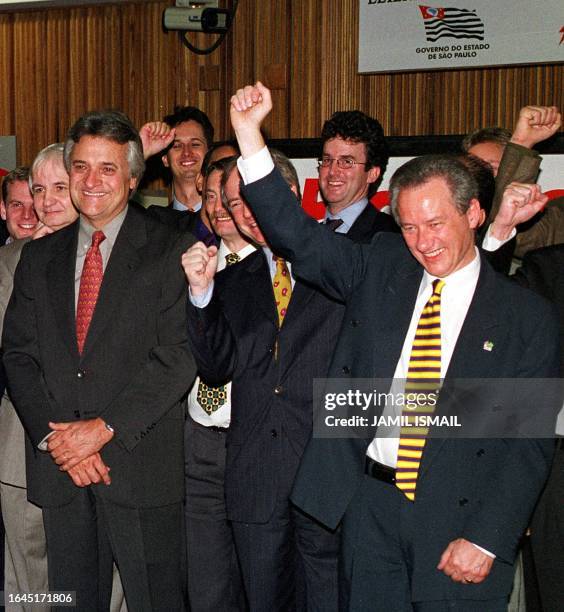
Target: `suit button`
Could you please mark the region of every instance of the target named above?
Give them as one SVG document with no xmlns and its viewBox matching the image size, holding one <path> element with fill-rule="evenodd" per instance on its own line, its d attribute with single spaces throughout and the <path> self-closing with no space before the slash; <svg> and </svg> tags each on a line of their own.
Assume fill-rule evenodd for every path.
<svg viewBox="0 0 564 612">
<path fill-rule="evenodd" d="M 276 430 L 274 429 L 272 429 L 270 433 L 272 438 L 276 438 L 277 436 L 278 435 Z"/>
<path fill-rule="evenodd" d="M 349 367 L 345 365 L 345 366 L 342 367 L 342 373 L 345 374 L 350 374 L 351 371 Z"/>
<path fill-rule="evenodd" d="M 86 376 L 86 372 L 84 370 L 80 369 L 77 372 L 77 378 L 81 379 L 85 377 Z"/>
<path fill-rule="evenodd" d="M 274 393 L 277 395 L 279 395 L 281 394 L 283 390 L 282 386 L 276 386 L 274 389 Z"/>
<path fill-rule="evenodd" d="M 358 327 L 360 324 L 360 320 L 359 320 L 353 319 L 355 320 L 351 320 L 351 326 L 354 327 Z"/>
<path fill-rule="evenodd" d="M 479 449 L 476 454 L 479 458 L 480 457 L 485 454 L 485 450 L 483 449 Z"/>
<path fill-rule="evenodd" d="M 80 419 L 81 415 L 79 410 L 74 410 L 74 416 L 78 419 Z"/>
<path fill-rule="evenodd" d="M 459 506 L 465 506 L 468 502 L 469 500 L 466 498 L 461 498 L 458 500 Z"/>
</svg>

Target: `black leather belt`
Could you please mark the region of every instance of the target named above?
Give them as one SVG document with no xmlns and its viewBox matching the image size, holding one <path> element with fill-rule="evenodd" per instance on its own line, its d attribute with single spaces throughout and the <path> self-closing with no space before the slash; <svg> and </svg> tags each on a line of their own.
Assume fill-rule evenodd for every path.
<svg viewBox="0 0 564 612">
<path fill-rule="evenodd" d="M 228 429 L 229 428 L 224 427 L 214 426 L 202 426 L 204 427 L 208 430 L 223 434 L 227 433 Z"/>
<path fill-rule="evenodd" d="M 197 427 L 223 434 L 227 433 L 228 429 L 228 427 L 224 427 L 214 426 L 203 425 L 193 419 L 192 420 L 192 421 Z"/>
<path fill-rule="evenodd" d="M 396 481 L 395 474 L 395 469 L 374 460 L 367 456 L 366 455 L 365 468 L 365 474 L 376 479 L 389 484 L 394 485 Z"/>
</svg>

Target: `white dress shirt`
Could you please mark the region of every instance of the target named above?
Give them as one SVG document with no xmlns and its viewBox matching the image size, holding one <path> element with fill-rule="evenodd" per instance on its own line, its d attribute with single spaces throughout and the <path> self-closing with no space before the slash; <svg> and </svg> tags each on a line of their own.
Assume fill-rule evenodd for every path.
<svg viewBox="0 0 564 612">
<path fill-rule="evenodd" d="M 480 258 L 477 249 L 475 257 L 469 264 L 442 279 L 445 283 L 441 295 L 441 380 L 445 377 L 461 329 L 464 321 L 477 284 L 480 268 Z M 422 310 L 433 293 L 432 283 L 436 279 L 425 271 L 422 278 L 411 320 L 404 342 L 400 357 L 394 373 L 394 382 L 391 389 L 393 393 L 403 393 L 408 372 L 411 351 L 417 327 Z M 374 460 L 394 468 L 396 467 L 399 442 L 399 437 L 377 436 L 368 447 L 367 454 Z M 384 414 L 401 414 L 401 406 L 386 406 Z"/>
<path fill-rule="evenodd" d="M 202 426 L 211 426 L 227 428 L 230 424 L 231 404 L 231 383 L 226 384 L 226 402 L 215 411 L 209 414 L 202 408 L 197 399 L 198 388 L 200 381 L 199 375 L 196 379 L 188 397 L 188 411 L 191 418 Z M 222 270 L 226 267 L 226 256 L 231 253 L 223 241 L 220 244 L 218 252 L 218 272 Z M 255 245 L 249 244 L 236 253 L 242 260 L 256 250 Z M 211 300 L 211 291 L 209 297 Z"/>
</svg>

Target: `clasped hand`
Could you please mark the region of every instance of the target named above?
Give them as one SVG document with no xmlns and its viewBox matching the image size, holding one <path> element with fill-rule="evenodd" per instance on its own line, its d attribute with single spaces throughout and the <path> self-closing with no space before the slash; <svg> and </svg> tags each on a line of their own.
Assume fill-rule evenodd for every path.
<svg viewBox="0 0 564 612">
<path fill-rule="evenodd" d="M 49 427 L 55 432 L 48 438 L 47 449 L 53 459 L 61 471 L 66 471 L 77 486 L 86 486 L 90 484 L 102 482 L 110 485 L 109 469 L 102 460 L 99 452 L 104 445 L 111 440 L 114 434 L 106 428 L 104 421 L 98 418 L 66 423 L 56 423 L 50 422 Z"/>
</svg>

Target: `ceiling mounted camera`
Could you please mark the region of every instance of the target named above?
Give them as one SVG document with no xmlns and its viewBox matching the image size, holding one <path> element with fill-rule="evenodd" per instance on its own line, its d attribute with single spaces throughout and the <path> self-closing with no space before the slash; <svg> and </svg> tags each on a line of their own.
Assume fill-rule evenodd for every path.
<svg viewBox="0 0 564 612">
<path fill-rule="evenodd" d="M 165 9 L 163 16 L 163 21 L 165 29 L 170 30 L 193 31 L 208 33 L 220 33 L 227 32 L 229 28 L 231 20 L 231 11 L 217 7 L 218 3 L 217 0 L 213 0 L 198 2 L 188 2 L 185 0 L 176 0 L 176 7 Z"/>
</svg>

